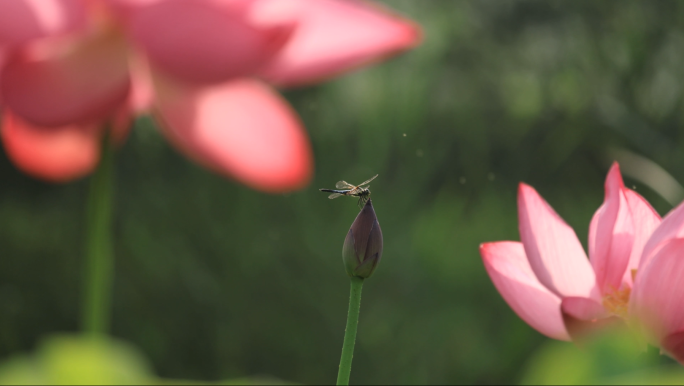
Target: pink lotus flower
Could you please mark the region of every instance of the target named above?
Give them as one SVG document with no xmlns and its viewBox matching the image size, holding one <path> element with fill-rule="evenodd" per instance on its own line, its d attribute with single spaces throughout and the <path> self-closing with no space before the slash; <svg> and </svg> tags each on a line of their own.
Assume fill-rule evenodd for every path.
<svg viewBox="0 0 684 386">
<path fill-rule="evenodd" d="M 633 191 L 624 187 L 618 165 L 614 164 L 608 173 L 604 203 L 595 214 L 590 224 L 588 260 L 574 232 L 531 187 L 521 183 L 518 197 L 519 225 L 522 242 L 503 241 L 481 244 L 480 251 L 487 271 L 495 285 L 506 301 L 521 318 L 544 335 L 561 340 L 570 340 L 589 325 L 616 319 L 643 326 L 651 341 L 684 365 L 684 202 L 673 210 L 662 220 L 645 199 Z"/>
<path fill-rule="evenodd" d="M 91 172 L 99 157 L 98 145 L 104 122 L 121 121 L 135 113 L 150 110 L 170 142 L 195 161 L 257 189 L 275 192 L 295 189 L 307 183 L 312 173 L 311 151 L 307 136 L 296 114 L 266 82 L 281 86 L 295 86 L 316 82 L 416 45 L 420 34 L 416 25 L 369 3 L 351 0 L 4 0 L 0 1 L 0 101 L 3 111 L 1 135 L 7 154 L 17 167 L 34 176 L 55 181 L 66 181 Z M 119 137 L 125 135 L 125 124 L 112 124 Z"/>
</svg>

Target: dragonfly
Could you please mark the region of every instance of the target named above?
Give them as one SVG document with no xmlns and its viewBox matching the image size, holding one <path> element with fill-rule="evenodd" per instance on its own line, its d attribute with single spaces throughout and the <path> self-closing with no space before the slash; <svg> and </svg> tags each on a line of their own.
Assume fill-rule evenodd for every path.
<svg viewBox="0 0 684 386">
<path fill-rule="evenodd" d="M 325 192 L 332 192 L 327 198 L 332 199 L 343 196 L 352 196 L 359 197 L 358 205 L 361 207 L 367 202 L 371 194 L 370 189 L 369 183 L 375 179 L 378 175 L 377 174 L 369 179 L 358 185 L 352 185 L 345 181 L 340 181 L 336 183 L 336 190 L 330 189 L 319 189 L 320 191 Z"/>
</svg>

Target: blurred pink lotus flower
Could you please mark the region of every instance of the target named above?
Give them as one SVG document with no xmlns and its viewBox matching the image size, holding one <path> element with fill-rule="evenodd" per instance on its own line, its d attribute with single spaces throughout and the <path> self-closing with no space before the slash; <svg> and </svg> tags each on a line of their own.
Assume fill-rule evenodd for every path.
<svg viewBox="0 0 684 386">
<path fill-rule="evenodd" d="M 624 321 L 645 326 L 652 342 L 684 364 L 684 202 L 661 221 L 660 217 L 643 197 L 624 186 L 617 162 L 611 168 L 606 179 L 604 202 L 592 218 L 589 230 L 589 260 L 574 232 L 530 186 L 520 184 L 518 198 L 519 226 L 522 242 L 504 241 L 481 244 L 480 250 L 485 267 L 494 284 L 505 300 L 522 319 L 544 335 L 561 340 L 575 339 L 587 330 L 616 321 Z"/>
<path fill-rule="evenodd" d="M 98 161 L 103 122 L 127 121 L 133 115 L 150 110 L 169 141 L 196 162 L 257 189 L 273 192 L 291 191 L 308 183 L 312 172 L 312 154 L 306 133 L 293 109 L 268 85 L 295 86 L 314 83 L 417 45 L 421 34 L 416 24 L 370 3 L 354 0 L 1 0 L 0 7 L 0 104 L 3 116 L 0 134 L 8 156 L 18 168 L 37 177 L 54 181 L 67 181 L 89 173 Z M 117 137 L 125 137 L 125 123 L 111 124 Z"/>
</svg>

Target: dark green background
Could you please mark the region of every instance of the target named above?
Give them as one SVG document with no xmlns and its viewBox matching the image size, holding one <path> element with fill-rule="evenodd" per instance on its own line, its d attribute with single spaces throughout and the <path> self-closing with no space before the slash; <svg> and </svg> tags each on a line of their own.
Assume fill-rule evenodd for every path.
<svg viewBox="0 0 684 386">
<path fill-rule="evenodd" d="M 521 321 L 506 305 L 486 275 L 477 249 L 480 242 L 518 238 L 516 188 L 521 180 L 535 187 L 586 243 L 589 220 L 603 199 L 603 180 L 616 151 L 628 151 L 654 161 L 679 181 L 684 181 L 683 121 L 684 43 L 684 3 L 675 1 L 500 1 L 413 0 L 386 2 L 424 27 L 424 43 L 415 50 L 390 61 L 311 88 L 284 92 L 306 124 L 315 154 L 316 177 L 305 190 L 285 195 L 265 195 L 208 172 L 177 154 L 143 117 L 116 159 L 115 228 L 116 274 L 112 334 L 139 347 L 162 377 L 214 380 L 261 374 L 304 383 L 331 383 L 335 381 L 345 323 L 349 285 L 341 260 L 342 242 L 358 210 L 354 199 L 329 200 L 317 188 L 332 187 L 340 178 L 355 183 L 380 173 L 372 185 L 374 206 L 385 237 L 382 263 L 365 286 L 351 383 L 498 383 L 518 381 L 528 358 L 546 339 Z M 78 330 L 87 179 L 64 185 L 45 184 L 18 173 L 4 156 L 0 157 L 0 358 L 33 349 L 40 338 L 52 333 Z M 623 167 L 626 183 L 647 198 L 662 215 L 673 205 Z"/>
</svg>

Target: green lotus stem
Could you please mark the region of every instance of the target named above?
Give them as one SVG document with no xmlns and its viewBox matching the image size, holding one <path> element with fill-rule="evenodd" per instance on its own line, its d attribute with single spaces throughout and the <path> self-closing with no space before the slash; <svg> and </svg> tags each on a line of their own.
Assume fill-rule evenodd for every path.
<svg viewBox="0 0 684 386">
<path fill-rule="evenodd" d="M 350 300 L 346 327 L 337 381 L 337 385 L 348 385 L 350 377 L 352 360 L 356 338 L 360 307 L 362 288 L 364 279 L 357 277 L 351 277 Z"/>
<path fill-rule="evenodd" d="M 102 142 L 101 158 L 95 172 L 91 177 L 87 204 L 85 278 L 84 283 L 85 293 L 82 308 L 82 327 L 86 332 L 96 335 L 108 333 L 111 310 L 111 289 L 113 280 L 114 268 L 111 235 L 112 213 L 112 200 L 114 152 L 106 135 Z"/>
</svg>

